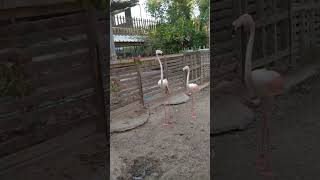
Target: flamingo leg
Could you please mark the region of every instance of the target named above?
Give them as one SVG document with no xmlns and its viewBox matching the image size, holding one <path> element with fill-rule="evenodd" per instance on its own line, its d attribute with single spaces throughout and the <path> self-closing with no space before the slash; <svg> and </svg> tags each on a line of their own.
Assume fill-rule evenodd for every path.
<svg viewBox="0 0 320 180">
<path fill-rule="evenodd" d="M 266 166 L 266 162 L 265 145 L 265 141 L 266 123 L 267 117 L 265 105 L 263 102 L 262 112 L 263 118 L 261 123 L 261 127 L 259 131 L 258 129 L 257 136 L 257 140 L 258 152 L 258 156 L 256 162 L 256 166 L 258 170 L 263 170 Z"/>
<path fill-rule="evenodd" d="M 170 109 L 165 107 L 169 105 L 169 96 L 170 95 L 166 94 L 167 95 L 166 99 L 166 103 L 164 105 L 165 116 L 165 120 L 163 125 L 165 126 L 169 126 L 172 122 L 170 120 Z M 168 109 L 169 112 L 167 112 Z"/>
<path fill-rule="evenodd" d="M 272 179 L 273 175 L 271 167 L 270 147 L 270 122 L 271 106 L 271 99 L 266 99 L 266 103 L 264 107 L 263 114 L 263 141 L 262 145 L 264 158 L 264 166 L 262 170 L 261 168 L 261 173 L 262 175 Z"/>
<path fill-rule="evenodd" d="M 172 124 L 172 120 L 171 115 L 172 117 L 172 112 L 171 109 L 172 111 L 171 107 L 172 108 L 170 104 L 169 103 L 169 94 L 167 94 L 167 98 L 168 112 L 168 124 Z"/>
<path fill-rule="evenodd" d="M 195 106 L 194 97 L 193 93 L 191 97 L 192 99 L 192 116 L 193 120 L 196 120 L 197 116 L 196 118 Z"/>
</svg>

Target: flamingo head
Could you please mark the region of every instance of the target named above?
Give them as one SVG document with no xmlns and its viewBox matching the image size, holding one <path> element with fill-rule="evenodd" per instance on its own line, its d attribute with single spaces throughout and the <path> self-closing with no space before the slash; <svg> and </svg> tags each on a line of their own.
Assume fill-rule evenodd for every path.
<svg viewBox="0 0 320 180">
<path fill-rule="evenodd" d="M 164 53 L 160 50 L 156 50 L 156 55 L 160 54 L 161 55 Z"/>
<path fill-rule="evenodd" d="M 232 34 L 234 35 L 236 30 L 241 27 L 244 27 L 245 31 L 248 31 L 255 28 L 255 23 L 251 15 L 247 14 L 243 14 L 234 21 L 232 23 L 233 29 Z"/>
<path fill-rule="evenodd" d="M 185 66 L 183 69 L 183 71 L 190 69 L 189 66 Z"/>
</svg>

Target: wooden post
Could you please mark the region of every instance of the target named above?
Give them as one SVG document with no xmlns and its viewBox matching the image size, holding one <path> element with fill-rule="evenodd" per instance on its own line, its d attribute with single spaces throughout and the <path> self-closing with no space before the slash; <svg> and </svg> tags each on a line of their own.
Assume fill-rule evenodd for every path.
<svg viewBox="0 0 320 180">
<path fill-rule="evenodd" d="M 264 12 L 264 0 L 257 0 L 257 6 L 256 10 L 257 10 L 258 19 L 261 20 L 263 19 L 265 13 Z"/>
<path fill-rule="evenodd" d="M 106 132 L 107 124 L 107 120 L 106 116 L 104 92 L 102 75 L 101 68 L 102 68 L 101 63 L 103 57 L 102 50 L 101 46 L 99 42 L 99 33 L 97 29 L 97 25 L 96 12 L 95 8 L 93 6 L 89 6 L 88 12 L 88 32 L 87 34 L 90 45 L 90 61 L 92 61 L 93 77 L 94 82 L 95 80 L 95 96 L 96 106 L 98 113 L 98 115 L 96 123 L 96 127 L 98 132 Z"/>
<path fill-rule="evenodd" d="M 164 62 L 165 72 L 166 78 L 169 82 L 168 74 L 168 71 L 167 60 L 166 56 L 164 56 Z"/>
<path fill-rule="evenodd" d="M 186 57 L 185 53 L 183 53 L 183 59 L 184 67 L 187 66 Z M 186 79 L 186 75 L 185 71 L 183 72 L 184 74 L 183 78 L 184 76 L 183 80 L 184 78 L 185 89 L 187 89 Z"/>
<path fill-rule="evenodd" d="M 134 60 L 137 72 L 138 85 L 139 87 L 141 102 L 142 106 L 145 107 L 144 96 L 143 91 L 143 87 L 141 74 L 140 63 L 141 62 L 140 59 L 136 59 L 136 57 Z"/>
<path fill-rule="evenodd" d="M 288 10 L 289 16 L 288 14 L 289 20 L 289 32 L 290 36 L 289 41 L 290 55 L 289 59 L 290 57 L 290 69 L 294 69 L 296 65 L 295 59 L 293 53 L 294 53 L 293 44 L 294 38 L 293 23 L 294 25 L 293 18 L 292 1 L 288 1 Z"/>
<path fill-rule="evenodd" d="M 200 84 L 204 83 L 203 82 L 203 80 L 202 73 L 203 75 L 202 70 L 202 55 L 201 50 L 198 50 L 199 58 L 199 63 L 200 61 L 199 65 L 200 63 L 200 69 L 199 67 L 200 71 Z"/>
<path fill-rule="evenodd" d="M 243 58 L 241 47 L 242 42 L 241 38 L 242 36 L 240 35 L 242 34 L 237 31 L 235 35 L 235 39 L 232 41 L 235 41 L 235 43 L 233 43 L 233 53 L 236 57 L 236 60 L 241 64 L 243 60 L 242 58 Z M 239 18 L 238 17 L 241 13 L 241 1 L 237 0 L 233 0 L 233 19 Z M 240 77 L 242 74 L 242 66 L 237 66 L 241 69 L 239 69 Z"/>
</svg>

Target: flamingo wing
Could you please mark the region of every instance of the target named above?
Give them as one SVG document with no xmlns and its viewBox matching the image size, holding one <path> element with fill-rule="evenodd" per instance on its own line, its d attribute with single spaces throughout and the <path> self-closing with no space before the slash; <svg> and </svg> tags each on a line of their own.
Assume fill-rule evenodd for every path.
<svg viewBox="0 0 320 180">
<path fill-rule="evenodd" d="M 260 94 L 258 95 L 272 95 L 277 94 L 282 90 L 283 86 L 283 81 L 280 74 L 278 72 L 270 70 L 263 69 L 260 69 L 252 71 L 252 79 L 255 90 Z"/>
</svg>

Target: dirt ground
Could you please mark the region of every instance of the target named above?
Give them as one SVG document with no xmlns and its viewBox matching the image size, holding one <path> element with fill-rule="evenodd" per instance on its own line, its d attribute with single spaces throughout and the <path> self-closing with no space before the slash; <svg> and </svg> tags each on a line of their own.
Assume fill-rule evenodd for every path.
<svg viewBox="0 0 320 180">
<path fill-rule="evenodd" d="M 149 121 L 144 125 L 133 130 L 121 133 L 112 134 L 110 138 L 111 142 L 111 160 L 115 155 L 123 162 L 124 166 L 121 173 L 123 175 L 119 179 L 139 180 L 137 179 L 152 180 L 158 179 L 163 180 L 167 179 L 178 180 L 209 180 L 210 154 L 209 115 L 210 101 L 209 88 L 205 88 L 196 97 L 196 111 L 198 116 L 196 121 L 192 122 L 191 111 L 191 100 L 187 103 L 171 107 L 174 109 L 173 125 L 170 127 L 163 127 L 164 112 L 162 107 L 151 114 Z M 120 163 L 118 162 L 110 162 L 113 163 Z"/>
<path fill-rule="evenodd" d="M 300 84 L 289 92 L 276 98 L 274 105 L 273 113 L 271 123 L 272 165 L 276 180 L 311 180 L 320 179 L 320 158 L 318 153 L 320 152 L 320 142 L 319 144 L 320 131 L 320 75 L 317 75 Z M 211 167 L 214 175 L 213 180 L 229 180 L 250 179 L 258 180 L 263 179 L 257 172 L 254 165 L 256 154 L 256 137 L 257 128 L 260 127 L 261 117 L 257 112 L 257 120 L 251 125 L 249 129 L 212 137 L 212 145 L 215 150 L 215 156 L 213 160 L 213 167 Z"/>
</svg>

